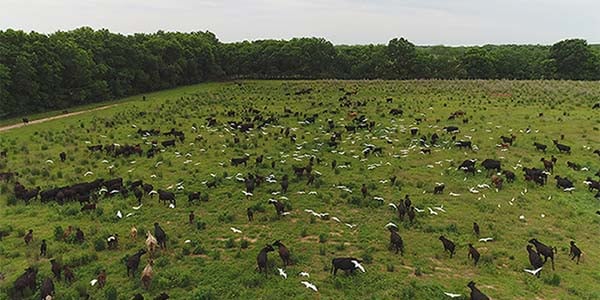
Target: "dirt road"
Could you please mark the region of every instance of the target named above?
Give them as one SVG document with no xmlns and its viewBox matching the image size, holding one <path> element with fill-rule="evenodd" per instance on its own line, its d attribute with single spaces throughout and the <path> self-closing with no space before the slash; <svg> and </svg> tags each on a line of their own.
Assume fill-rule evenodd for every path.
<svg viewBox="0 0 600 300">
<path fill-rule="evenodd" d="M 41 119 L 31 120 L 27 125 L 23 123 L 21 123 L 0 127 L 0 132 L 7 131 L 13 129 L 18 128 L 32 124 L 42 123 L 48 121 L 69 117 L 81 114 L 107 109 L 116 106 L 116 104 L 112 104 L 114 105 L 109 105 L 96 108 L 88 110 L 81 111 L 69 113 Z"/>
</svg>

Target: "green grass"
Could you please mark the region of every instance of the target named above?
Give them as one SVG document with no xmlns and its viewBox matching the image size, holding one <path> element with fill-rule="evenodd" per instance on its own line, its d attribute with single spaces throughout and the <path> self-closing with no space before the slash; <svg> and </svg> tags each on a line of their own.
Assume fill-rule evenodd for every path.
<svg viewBox="0 0 600 300">
<path fill-rule="evenodd" d="M 78 203 L 24 205 L 22 200 L 11 206 L 12 184 L 0 183 L 0 230 L 11 233 L 0 242 L 0 270 L 7 278 L 0 282 L 0 299 L 7 299 L 14 281 L 28 265 L 40 266 L 38 280 L 51 275 L 49 259 L 37 257 L 42 237 L 48 241 L 50 256 L 74 265 L 75 284 L 56 283 L 57 299 L 78 299 L 79 290 L 87 289 L 93 299 L 104 299 L 106 291 L 114 289 L 120 299 L 128 299 L 138 292 L 151 299 L 166 290 L 173 299 L 310 299 L 447 299 L 443 291 L 468 294 L 467 283 L 472 279 L 492 299 L 600 299 L 598 261 L 600 257 L 600 243 L 596 235 L 600 219 L 595 213 L 599 205 L 581 181 L 599 170 L 600 161 L 592 151 L 600 147 L 600 117 L 589 108 L 600 96 L 600 85 L 592 82 L 512 81 L 247 81 L 240 85 L 232 83 L 205 84 L 149 94 L 145 103 L 137 96 L 110 109 L 7 131 L 0 134 L 0 150 L 8 149 L 8 159 L 0 159 L 0 171 L 19 171 L 19 181 L 26 186 L 46 188 L 120 175 L 127 181 L 142 179 L 160 189 L 183 181 L 186 191 L 177 193 L 178 207 L 172 210 L 147 197 L 140 211 L 130 208 L 137 205 L 134 197 L 101 199 L 97 213 L 81 214 Z M 141 143 L 145 151 L 150 147 L 134 133 L 139 128 L 182 129 L 187 140 L 149 160 L 145 157 L 116 158 L 86 151 L 86 144 Z M 151 291 L 143 291 L 138 275 L 149 256 L 144 256 L 135 279 L 127 278 L 123 258 L 144 247 L 143 234 L 159 221 L 169 236 L 168 249 L 156 256 Z M 469 188 L 490 181 L 483 172 L 467 177 L 455 167 L 467 158 L 501 158 L 504 168 L 515 171 L 518 181 L 506 184 L 502 191 L 484 190 L 479 194 L 469 194 Z M 415 125 L 414 118 L 426 119 L 417 127 L 428 136 L 438 130 L 442 142 L 450 143 L 450 135 L 441 133 L 442 126 L 455 125 L 461 127 L 460 139 L 469 134 L 480 150 L 472 153 L 448 147 L 434 148 L 432 155 L 420 155 L 418 145 L 407 129 Z M 248 200 L 241 192 L 244 186 L 234 179 L 235 174 L 290 175 L 290 187 L 285 202 L 293 214 L 279 219 L 268 200 L 280 185 L 264 183 Z M 522 172 L 512 166 L 541 167 L 540 157 L 558 156 L 555 174 L 570 177 L 578 188 L 571 195 L 556 188 L 552 178 L 544 188 L 523 181 Z M 547 266 L 538 280 L 521 271 L 529 266 L 525 245 L 533 237 L 558 249 L 555 272 Z M 236 133 L 241 142 L 236 145 L 224 125 L 227 120 L 240 121 L 243 109 L 251 107 L 278 118 L 278 124 L 246 134 Z M 268 278 L 256 272 L 256 257 L 262 246 L 280 239 L 290 250 L 295 264 L 286 268 L 288 280 L 278 276 L 275 269 L 283 264 L 276 253 L 269 253 L 270 271 Z M 414 224 L 401 223 L 386 203 L 397 202 L 407 193 L 419 209 L 443 204 L 446 212 L 436 216 L 418 214 Z M 364 259 L 367 272 L 350 276 L 329 274 L 332 257 L 355 256 Z M 375 129 L 351 135 L 342 130 L 351 110 L 377 122 Z M 294 177 L 291 166 L 305 166 L 311 154 L 323 160 L 312 168 L 321 173 L 313 187 Z M 54 240 L 55 227 L 82 227 L 87 240 L 82 246 Z M 405 245 L 404 257 L 388 250 L 389 233 L 383 227 L 389 220 L 398 223 Z M 328 145 L 327 119 L 333 119 L 344 140 L 335 153 Z M 359 92 L 350 100 L 369 102 L 365 107 L 340 107 L 341 87 Z M 95 251 L 96 241 L 102 241 L 115 232 L 121 237 L 120 249 Z M 568 242 L 574 239 L 586 255 L 579 266 L 568 259 Z M 304 209 L 326 212 L 358 227 L 351 229 L 332 220 L 313 219 Z M 457 243 L 457 255 L 450 260 L 437 237 L 443 234 Z M 467 260 L 467 243 L 473 243 L 483 255 L 478 268 Z M 574 147 L 571 155 L 558 154 L 551 141 L 563 134 L 565 143 Z M 383 147 L 383 156 L 369 156 L 365 162 L 361 153 L 364 142 Z M 88 284 L 102 268 L 108 270 L 107 286 L 101 290 Z M 507 151 L 498 149 L 499 135 L 517 134 L 516 144 Z M 207 192 L 209 200 L 189 207 L 185 192 Z M 493 243 L 479 243 L 471 232 L 472 221 L 478 221 L 483 237 L 495 237 Z M 320 293 L 315 293 L 301 286 L 300 271 L 307 271 Z M 450 114 L 459 109 L 466 111 L 470 123 L 446 120 Z M 230 158 L 250 154 L 249 166 L 231 167 Z M 279 132 L 286 127 L 296 128 L 297 141 L 292 143 Z M 566 167 L 567 159 L 588 167 L 590 171 L 574 171 Z M 26 248 L 22 237 L 29 228 L 34 230 L 34 243 Z M 254 214 L 254 222 L 248 224 L 245 210 L 250 207 L 265 209 Z M 536 152 L 532 144 L 535 140 L 548 145 L 548 154 Z M 444 195 L 431 194 L 436 181 L 446 183 Z M 212 115 L 220 122 L 215 128 L 205 128 L 205 118 Z M 392 107 L 404 109 L 404 117 L 393 118 L 387 114 Z M 315 124 L 301 125 L 305 115 L 319 114 Z M 331 160 L 350 163 L 350 167 L 331 170 Z M 187 214 L 194 209 L 198 224 L 187 225 Z M 138 241 L 128 239 L 130 226 L 138 227 Z M 210 190 L 201 182 L 213 180 L 211 172 L 220 185 Z M 369 197 L 363 200 L 359 188 L 364 182 L 369 188 Z M 296 90 L 313 87 L 312 94 L 295 96 Z M 116 210 L 136 215 L 119 220 L 115 217 Z M 378 183 L 394 175 L 398 177 L 396 185 Z M 264 153 L 264 164 L 255 167 L 254 158 Z M 284 106 L 299 114 L 283 118 Z M 57 155 L 64 150 L 69 157 L 61 164 Z M 353 190 L 352 195 L 333 186 L 344 185 Z M 376 195 L 385 198 L 383 205 L 372 199 Z M 232 234 L 230 227 L 242 229 L 243 234 Z M 226 117 L 229 110 L 236 110 L 237 117 Z M 109 175 L 108 165 L 114 165 L 114 175 Z M 520 132 L 529 126 L 533 131 L 529 134 Z M 460 197 L 448 196 L 449 192 L 460 193 Z M 82 177 L 89 170 L 95 175 Z M 384 101 L 393 96 L 393 104 Z"/>
</svg>

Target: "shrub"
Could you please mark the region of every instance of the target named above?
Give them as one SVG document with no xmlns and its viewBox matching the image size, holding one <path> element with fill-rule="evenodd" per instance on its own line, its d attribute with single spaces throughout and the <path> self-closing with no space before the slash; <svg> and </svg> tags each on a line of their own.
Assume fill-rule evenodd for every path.
<svg viewBox="0 0 600 300">
<path fill-rule="evenodd" d="M 117 291 L 114 287 L 110 286 L 112 287 L 108 287 L 105 291 L 105 296 L 107 300 L 116 300 L 118 299 L 117 295 Z"/>
<path fill-rule="evenodd" d="M 319 234 L 319 243 L 326 243 L 328 239 L 327 235 L 325 234 Z"/>
<path fill-rule="evenodd" d="M 106 245 L 104 240 L 103 238 L 99 238 L 94 241 L 94 249 L 97 251 L 102 251 L 106 249 Z"/>
</svg>

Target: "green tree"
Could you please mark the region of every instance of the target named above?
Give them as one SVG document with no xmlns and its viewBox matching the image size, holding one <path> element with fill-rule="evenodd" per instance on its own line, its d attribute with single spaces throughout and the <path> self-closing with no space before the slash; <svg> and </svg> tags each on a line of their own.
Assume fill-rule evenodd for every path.
<svg viewBox="0 0 600 300">
<path fill-rule="evenodd" d="M 549 57 L 555 65 L 557 78 L 561 79 L 580 80 L 591 79 L 595 77 L 595 75 L 597 60 L 590 47 L 585 40 L 579 39 L 567 39 L 554 44 L 550 49 L 550 53 Z"/>
<path fill-rule="evenodd" d="M 396 38 L 389 41 L 387 49 L 388 49 L 388 55 L 391 62 L 393 71 L 392 76 L 399 79 L 405 79 L 412 78 L 415 73 L 415 69 L 417 60 L 417 55 L 415 45 L 403 38 L 398 39 Z"/>
</svg>

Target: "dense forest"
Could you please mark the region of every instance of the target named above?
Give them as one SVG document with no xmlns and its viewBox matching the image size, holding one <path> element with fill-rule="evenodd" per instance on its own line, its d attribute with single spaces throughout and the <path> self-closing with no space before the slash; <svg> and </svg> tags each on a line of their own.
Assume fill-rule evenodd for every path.
<svg viewBox="0 0 600 300">
<path fill-rule="evenodd" d="M 247 78 L 262 79 L 313 79 L 328 78 L 351 79 L 541 79 L 600 80 L 600 49 L 580 39 L 563 40 L 551 46 L 537 45 L 489 45 L 478 47 L 417 46 L 402 38 L 392 40 L 386 45 L 334 45 L 323 38 L 297 38 L 289 40 L 263 40 L 250 42 L 222 43 L 210 32 L 177 33 L 160 31 L 153 34 L 124 35 L 84 27 L 72 31 L 47 34 L 10 30 L 0 31 L 0 118 L 57 109 L 205 81 Z"/>
</svg>

